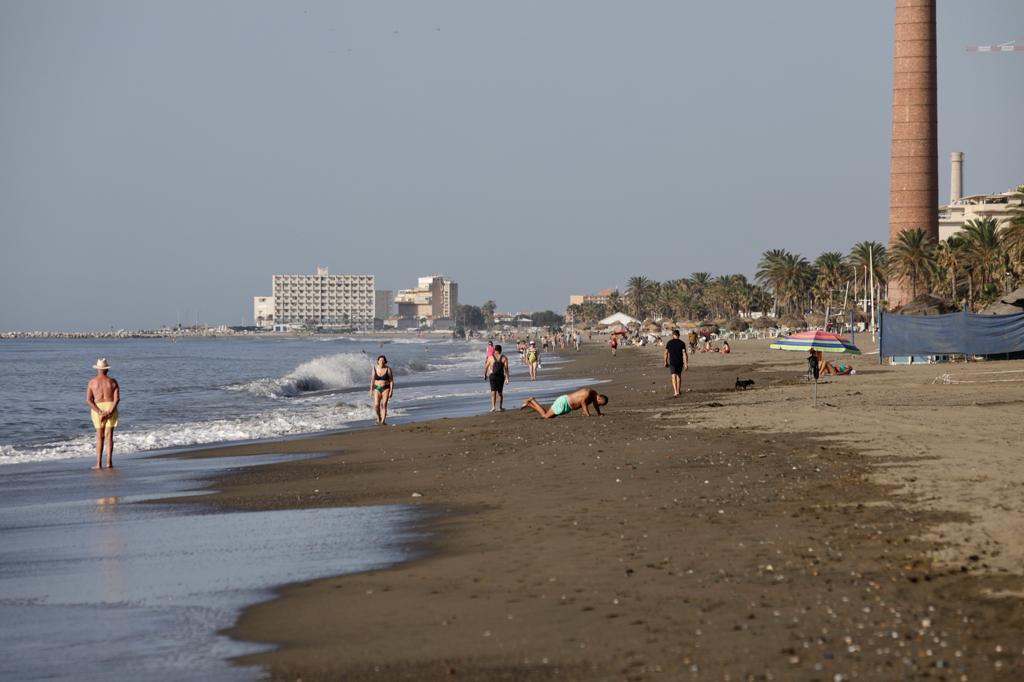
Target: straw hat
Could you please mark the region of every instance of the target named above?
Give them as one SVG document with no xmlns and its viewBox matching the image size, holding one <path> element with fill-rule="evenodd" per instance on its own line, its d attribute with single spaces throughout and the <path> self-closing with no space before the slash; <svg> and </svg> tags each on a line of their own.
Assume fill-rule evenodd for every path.
<svg viewBox="0 0 1024 682">
<path fill-rule="evenodd" d="M 109 370 L 110 366 L 106 358 L 102 357 L 97 359 L 96 363 L 92 367 L 99 370 Z"/>
</svg>

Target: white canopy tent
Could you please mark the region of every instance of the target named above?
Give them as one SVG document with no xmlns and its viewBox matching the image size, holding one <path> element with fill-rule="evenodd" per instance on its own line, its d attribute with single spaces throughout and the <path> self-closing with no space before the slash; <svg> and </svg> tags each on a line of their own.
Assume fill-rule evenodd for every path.
<svg viewBox="0 0 1024 682">
<path fill-rule="evenodd" d="M 600 320 L 598 324 L 608 326 L 619 324 L 626 326 L 640 324 L 640 321 L 635 318 L 624 313 L 619 312 Z"/>
</svg>

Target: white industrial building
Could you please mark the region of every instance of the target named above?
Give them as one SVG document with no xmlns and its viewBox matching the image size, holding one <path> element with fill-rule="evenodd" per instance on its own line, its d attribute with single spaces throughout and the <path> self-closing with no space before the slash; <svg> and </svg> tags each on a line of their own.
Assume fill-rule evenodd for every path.
<svg viewBox="0 0 1024 682">
<path fill-rule="evenodd" d="M 967 195 L 962 195 L 963 181 L 963 166 L 964 154 L 960 152 L 952 152 L 951 157 L 950 204 L 939 207 L 939 239 L 943 240 L 961 231 L 965 223 L 978 219 L 991 218 L 995 220 L 1000 228 L 1004 227 L 1013 216 L 1015 211 L 1020 211 L 1024 206 L 1024 195 L 1019 187 L 1002 193 Z"/>
</svg>

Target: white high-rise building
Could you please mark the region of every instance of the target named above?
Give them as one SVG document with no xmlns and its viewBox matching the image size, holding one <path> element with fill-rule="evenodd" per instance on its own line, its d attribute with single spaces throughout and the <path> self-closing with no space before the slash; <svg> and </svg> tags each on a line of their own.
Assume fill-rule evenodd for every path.
<svg viewBox="0 0 1024 682">
<path fill-rule="evenodd" d="M 353 327 L 360 330 L 373 330 L 375 300 L 374 275 L 331 275 L 326 267 L 318 267 L 315 275 L 273 275 L 274 325 L 297 325 Z"/>
<path fill-rule="evenodd" d="M 262 328 L 272 328 L 274 324 L 274 300 L 272 296 L 256 296 L 254 299 L 254 320 L 257 327 Z"/>
</svg>

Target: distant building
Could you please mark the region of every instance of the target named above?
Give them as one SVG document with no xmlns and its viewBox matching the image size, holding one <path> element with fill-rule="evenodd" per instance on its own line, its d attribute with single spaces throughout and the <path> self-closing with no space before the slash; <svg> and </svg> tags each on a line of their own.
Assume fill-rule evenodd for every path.
<svg viewBox="0 0 1024 682">
<path fill-rule="evenodd" d="M 412 289 L 403 289 L 398 291 L 395 297 L 399 318 L 422 320 L 432 327 L 434 320 L 449 320 L 454 318 L 458 303 L 458 284 L 442 275 L 437 274 L 418 278 L 417 287 Z"/>
<path fill-rule="evenodd" d="M 1003 193 L 974 195 L 959 198 L 954 203 L 939 207 L 939 239 L 943 240 L 961 231 L 965 223 L 976 219 L 993 218 L 1002 229 L 1009 220 L 1015 211 L 1024 209 L 1024 193 L 1012 190 Z"/>
<path fill-rule="evenodd" d="M 999 194 L 982 194 L 962 196 L 964 153 L 954 151 L 951 155 L 950 203 L 939 207 L 939 239 L 943 240 L 962 230 L 965 223 L 976 219 L 993 218 L 1002 227 L 1006 224 L 1016 210 L 1021 210 L 1024 205 L 1023 185 Z"/>
<path fill-rule="evenodd" d="M 391 290 L 375 290 L 375 296 L 374 317 L 380 320 L 384 320 L 392 316 L 394 309 L 394 292 Z"/>
<path fill-rule="evenodd" d="M 617 292 L 616 288 L 612 287 L 599 290 L 596 294 L 570 294 L 569 301 L 569 305 L 581 305 L 587 303 L 606 304 L 611 296 Z"/>
<path fill-rule="evenodd" d="M 273 296 L 256 296 L 254 299 L 254 319 L 256 328 L 272 328 L 274 324 L 275 305 Z"/>
<path fill-rule="evenodd" d="M 302 325 L 351 327 L 361 330 L 372 330 L 375 308 L 374 275 L 331 275 L 326 267 L 318 267 L 315 275 L 273 275 L 274 326 Z"/>
</svg>

